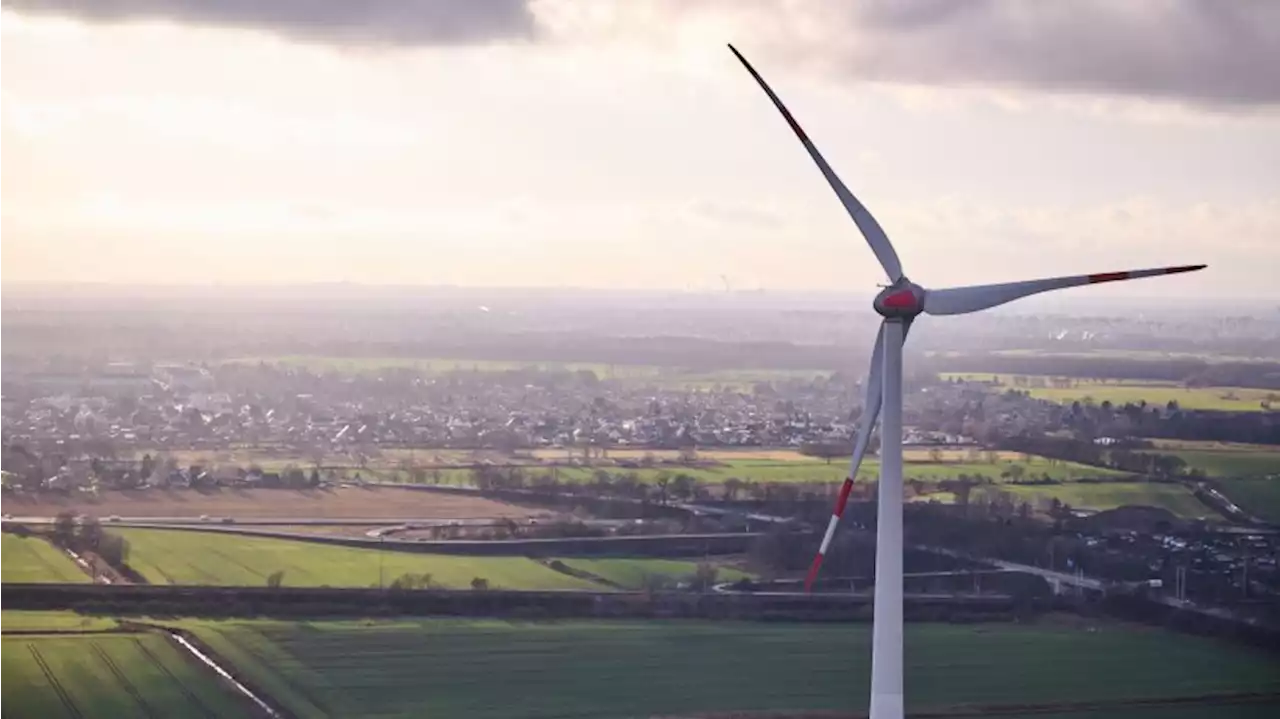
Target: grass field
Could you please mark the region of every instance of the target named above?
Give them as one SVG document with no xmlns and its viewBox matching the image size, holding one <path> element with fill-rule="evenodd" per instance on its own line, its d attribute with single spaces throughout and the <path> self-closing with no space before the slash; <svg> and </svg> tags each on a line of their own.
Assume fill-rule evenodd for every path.
<svg viewBox="0 0 1280 719">
<path fill-rule="evenodd" d="M 73 631 L 81 632 L 102 631 L 114 629 L 118 626 L 117 620 L 101 617 L 81 615 L 71 611 L 52 610 L 48 611 L 20 611 L 6 610 L 0 613 L 0 626 L 4 632 L 21 631 L 27 632 L 42 631 L 58 632 Z"/>
<path fill-rule="evenodd" d="M 692 561 L 645 558 L 611 558 L 587 559 L 574 557 L 560 560 L 572 568 L 585 571 L 614 583 L 626 589 L 643 589 L 647 576 L 659 576 L 670 581 L 686 580 L 694 575 L 698 567 L 698 562 Z M 733 582 L 745 578 L 753 578 L 750 574 L 734 568 L 717 565 L 716 582 Z"/>
<path fill-rule="evenodd" d="M 724 622 L 601 622 L 511 623 L 498 621 L 424 620 L 388 622 L 187 621 L 182 623 L 300 717 L 344 716 L 589 717 L 630 717 L 732 710 L 824 710 L 865 711 L 868 688 L 869 625 L 782 625 Z M 1108 700 L 1197 695 L 1217 692 L 1280 691 L 1280 663 L 1273 657 L 1208 640 L 1152 630 L 1105 626 L 1096 632 L 1049 626 L 908 624 L 906 628 L 907 693 L 910 709 L 971 704 Z M 1211 707 L 1202 716 L 1228 716 Z"/>
<path fill-rule="evenodd" d="M 66 555 L 41 538 L 35 537 L 21 537 L 7 533 L 0 535 L 0 582 L 43 582 L 88 583 L 91 578 Z"/>
<path fill-rule="evenodd" d="M 1077 509 L 1107 510 L 1126 505 L 1138 505 L 1164 508 L 1180 517 L 1189 519 L 1219 516 L 1214 510 L 1198 500 L 1190 490 L 1179 484 L 1136 482 L 1110 482 L 1106 483 L 1069 483 L 1057 485 L 1002 485 L 997 489 L 1010 492 L 1034 504 L 1038 500 L 1048 500 L 1055 497 Z"/>
<path fill-rule="evenodd" d="M 194 664 L 164 637 L 157 634 L 91 634 L 81 635 L 6 636 L 2 639 L 3 701 L 5 716 L 40 717 L 44 719 L 63 717 L 178 717 L 182 716 L 237 717 L 249 716 L 248 707 L 219 683 L 215 675 Z"/>
<path fill-rule="evenodd" d="M 596 471 L 602 469 L 612 474 L 634 472 L 641 482 L 653 484 L 661 475 L 686 474 L 707 485 L 720 485 L 730 478 L 760 482 L 835 483 L 843 481 L 848 471 L 848 460 L 833 460 L 830 464 L 808 458 L 804 461 L 758 459 L 736 459 L 722 461 L 710 466 L 687 466 L 677 465 L 630 469 L 616 466 L 561 466 L 553 468 L 528 467 L 526 471 L 530 476 L 553 475 L 563 482 L 591 482 Z M 1053 479 L 1066 480 L 1082 478 L 1116 478 L 1127 476 L 1119 471 L 1067 462 L 1050 463 L 1041 457 L 1029 463 L 1014 460 L 989 462 L 985 461 L 909 461 L 904 465 L 905 477 L 926 480 L 952 479 L 964 475 L 974 476 L 983 475 L 996 481 L 1015 464 L 1021 465 L 1028 476 L 1047 474 Z M 878 458 L 865 458 L 858 472 L 859 481 L 877 480 L 880 471 Z M 444 469 L 439 476 L 446 483 L 465 484 L 471 481 L 471 469 Z"/>
<path fill-rule="evenodd" d="M 128 564 L 153 584 L 194 584 L 232 586 L 263 586 L 271 573 L 282 570 L 284 586 L 379 586 L 380 579 L 388 583 L 405 573 L 432 574 L 433 583 L 444 588 L 467 589 L 474 577 L 486 578 L 492 588 L 519 589 L 602 589 L 599 585 L 564 575 L 523 557 L 475 557 L 411 553 L 324 545 L 310 542 L 187 531 L 121 528 L 109 530 L 126 538 L 130 546 Z"/>
<path fill-rule="evenodd" d="M 555 470 L 540 463 L 567 461 L 570 456 L 582 457 L 565 449 L 539 449 L 521 457 L 487 451 L 390 449 L 373 459 L 365 470 L 354 470 L 350 457 L 334 456 L 323 458 L 325 466 L 345 466 L 347 475 L 357 472 L 370 481 L 407 482 L 410 476 L 401 463 L 410 462 L 426 468 L 425 479 L 429 483 L 468 484 L 472 476 L 469 466 L 481 461 L 499 465 L 523 465 L 530 474 L 556 473 L 563 481 L 589 480 L 596 467 L 613 473 L 629 471 L 616 465 L 616 461 L 637 461 L 649 456 L 658 461 L 676 459 L 675 451 L 618 449 L 610 450 L 608 460 L 588 466 L 558 466 Z M 716 463 L 715 467 L 686 467 L 674 464 L 635 470 L 642 481 L 651 482 L 661 472 L 690 474 L 707 483 L 718 484 L 730 476 L 758 481 L 835 482 L 843 481 L 847 459 L 833 459 L 831 463 L 787 449 L 711 449 L 698 451 L 698 460 Z M 1116 477 L 1122 472 L 1010 452 L 980 452 L 976 459 L 968 449 L 938 449 L 936 454 L 924 449 L 908 449 L 904 454 L 908 476 L 920 478 L 954 478 L 960 474 L 985 475 L 996 479 L 1014 463 L 1020 463 L 1028 474 L 1047 474 L 1056 479 Z M 238 449 L 216 452 L 203 450 L 174 452 L 169 455 L 183 464 L 256 465 L 275 471 L 287 465 L 311 467 L 311 459 L 274 449 Z M 518 510 L 508 507 L 502 515 L 499 506 L 454 508 L 445 505 L 483 501 L 447 497 L 418 511 L 432 512 L 414 516 L 506 516 Z M 347 492 L 343 506 L 368 505 L 371 494 L 357 495 L 360 490 L 335 488 L 324 492 L 305 492 L 296 501 L 320 508 L 325 495 Z M 863 479 L 875 479 L 880 467 L 873 456 L 865 460 L 858 476 Z M 377 516 L 377 509 L 370 513 L 349 512 L 344 516 Z M 136 511 L 107 512 L 103 506 L 98 513 L 130 514 Z M 266 506 L 265 502 L 253 501 L 254 506 Z M 224 513 L 215 507 L 210 514 Z"/>
<path fill-rule="evenodd" d="M 1025 386 L 1015 384 L 1015 377 L 1026 378 L 1029 382 L 1052 381 L 1052 377 L 1044 376 L 989 373 L 941 373 L 944 378 L 956 377 L 967 381 L 998 382 L 998 390 L 1015 389 L 1029 392 L 1032 397 L 1064 403 L 1078 401 L 1099 404 L 1106 400 L 1115 405 L 1145 401 L 1150 405 L 1164 406 L 1171 401 L 1176 401 L 1181 409 L 1245 411 L 1263 411 L 1263 401 L 1271 401 L 1280 412 L 1280 391 L 1259 389 L 1230 387 L 1205 387 L 1187 388 L 1177 383 L 1151 380 L 1087 379 L 1071 378 L 1075 386 L 1067 388 Z"/>
<path fill-rule="evenodd" d="M 1218 484 L 1223 494 L 1247 512 L 1269 522 L 1280 523 L 1280 478 L 1242 478 L 1218 480 Z"/>
<path fill-rule="evenodd" d="M 1155 439 L 1156 452 L 1175 455 L 1187 462 L 1189 468 L 1199 469 L 1212 477 L 1280 476 L 1280 446 L 1204 441 L 1169 440 Z"/>
</svg>

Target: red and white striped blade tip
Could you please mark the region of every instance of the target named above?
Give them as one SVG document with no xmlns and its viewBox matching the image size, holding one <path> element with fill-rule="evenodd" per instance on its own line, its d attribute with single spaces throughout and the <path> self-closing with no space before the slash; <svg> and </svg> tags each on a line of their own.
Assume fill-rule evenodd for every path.
<svg viewBox="0 0 1280 719">
<path fill-rule="evenodd" d="M 1145 270 L 1123 271 L 1091 274 L 1087 277 L 1090 284 L 1113 281 L 1118 281 L 1153 276 L 1167 275 L 1201 270 L 1206 268 L 1207 264 L 1175 266 Z"/>
<path fill-rule="evenodd" d="M 805 592 L 810 593 L 818 575 L 824 556 L 820 553 L 815 556 L 805 580 Z"/>
</svg>

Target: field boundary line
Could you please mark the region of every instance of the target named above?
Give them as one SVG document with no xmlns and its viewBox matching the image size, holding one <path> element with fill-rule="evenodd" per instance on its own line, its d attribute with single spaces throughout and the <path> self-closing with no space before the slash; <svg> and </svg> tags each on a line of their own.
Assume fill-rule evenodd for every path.
<svg viewBox="0 0 1280 719">
<path fill-rule="evenodd" d="M 141 695 L 134 684 L 127 678 L 107 652 L 98 644 L 90 640 L 92 650 L 107 667 L 120 684 L 142 710 L 147 717 L 157 717 L 156 713 Z"/>
<path fill-rule="evenodd" d="M 65 689 L 58 680 L 55 674 L 50 668 L 35 644 L 29 642 L 27 646 L 34 659 L 65 707 L 75 717 L 83 717 L 83 713 L 79 709 Z"/>
<path fill-rule="evenodd" d="M 246 679 L 245 674 L 251 672 L 244 667 L 238 666 L 216 651 L 194 631 L 173 627 L 153 625 L 163 633 L 167 641 L 178 647 L 189 661 L 198 661 L 218 674 L 221 681 L 232 686 L 238 695 L 252 702 L 258 710 L 270 716 L 285 719 L 296 716 L 293 710 L 254 682 Z M 253 661 L 261 665 L 259 669 L 273 672 L 278 677 L 284 677 L 283 673 L 276 671 L 271 663 L 262 661 L 257 654 L 232 640 L 216 628 L 209 629 L 236 648 L 247 653 Z M 314 708 L 328 715 L 326 710 L 312 701 L 310 695 L 301 692 L 301 697 Z M 292 685 L 285 681 L 286 686 L 293 690 Z"/>
</svg>

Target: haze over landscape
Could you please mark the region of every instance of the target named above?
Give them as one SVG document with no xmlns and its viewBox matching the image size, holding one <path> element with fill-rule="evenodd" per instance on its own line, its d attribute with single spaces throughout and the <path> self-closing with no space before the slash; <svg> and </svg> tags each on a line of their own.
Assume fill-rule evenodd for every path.
<svg viewBox="0 0 1280 719">
<path fill-rule="evenodd" d="M 5 716 L 372 717 L 766 719 L 1041 716 L 1069 719 L 1256 719 L 1280 714 L 1280 76 L 1280 3 L 1251 0 L 1046 0 L 270 0 L 2 0 L 2 103 L 0 468 Z"/>
<path fill-rule="evenodd" d="M 359 7 L 336 1 L 267 7 L 141 0 L 104 5 L 18 0 L 4 4 L 3 171 L 4 280 L 133 283 L 357 283 L 720 289 L 723 275 L 737 288 L 844 291 L 879 279 L 836 203 L 727 51 L 729 39 L 754 57 L 845 179 L 879 217 L 918 279 L 937 285 L 1204 261 L 1212 270 L 1181 281 L 1099 289 L 1119 295 L 1276 297 L 1273 268 L 1280 265 L 1280 125 L 1276 7 L 1269 3 L 1152 2 L 1121 10 L 1106 2 L 1075 3 L 1069 11 L 1002 2 L 946 3 L 629 2 L 411 2 Z"/>
</svg>

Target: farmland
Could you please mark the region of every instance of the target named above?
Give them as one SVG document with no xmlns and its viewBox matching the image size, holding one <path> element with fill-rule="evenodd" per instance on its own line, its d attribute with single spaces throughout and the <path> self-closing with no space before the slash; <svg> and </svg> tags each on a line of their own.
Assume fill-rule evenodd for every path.
<svg viewBox="0 0 1280 719">
<path fill-rule="evenodd" d="M 0 578 L 4 582 L 42 582 L 87 583 L 91 578 L 66 555 L 41 538 L 35 537 L 22 537 L 6 533 L 0 536 L 0 560 Z"/>
<path fill-rule="evenodd" d="M 1280 408 L 1280 391 L 1232 387 L 1185 387 L 1178 383 L 1158 381 L 1095 379 L 1071 379 L 1072 387 L 1052 387 L 1052 377 L 1033 375 L 1019 375 L 984 373 L 944 373 L 942 377 L 954 377 L 969 381 L 996 382 L 996 390 L 1015 389 L 1028 392 L 1033 397 L 1063 403 L 1079 402 L 1100 404 L 1106 400 L 1115 405 L 1144 402 L 1151 405 L 1163 406 L 1174 400 L 1183 410 L 1263 411 L 1262 402 L 1275 402 Z M 1015 384 L 1015 378 L 1024 379 L 1033 385 Z M 1037 382 L 1048 386 L 1033 386 Z"/>
<path fill-rule="evenodd" d="M 525 467 L 524 471 L 531 476 L 553 476 L 562 482 L 590 482 L 599 469 L 613 474 L 634 472 L 640 483 L 652 484 L 661 477 L 685 474 L 706 485 L 721 485 L 730 478 L 755 482 L 837 483 L 843 481 L 848 471 L 848 460 L 838 459 L 828 463 L 810 458 L 780 460 L 768 459 L 729 459 L 691 464 L 632 468 L 604 465 L 585 466 Z M 1068 462 L 1050 462 L 1042 458 L 1034 458 L 1029 462 L 1011 459 L 990 461 L 984 458 L 970 459 L 952 453 L 954 460 L 930 461 L 919 456 L 911 457 L 904 466 L 906 478 L 926 481 L 958 478 L 962 475 L 985 476 L 997 481 L 1017 463 L 1028 477 L 1046 475 L 1053 479 L 1066 480 L 1081 478 L 1116 478 L 1126 476 L 1124 472 Z M 440 470 L 440 481 L 453 484 L 470 484 L 472 473 L 471 469 L 456 468 Z M 859 481 L 870 481 L 879 477 L 879 460 L 869 456 L 862 463 L 858 475 Z"/>
<path fill-rule="evenodd" d="M 117 621 L 111 618 L 83 616 L 70 611 L 55 610 L 45 611 L 19 611 L 5 610 L 0 615 L 0 621 L 3 625 L 3 632 L 85 632 L 110 630 L 118 627 Z"/>
<path fill-rule="evenodd" d="M 248 706 L 222 686 L 216 676 L 183 655 L 169 640 L 158 634 L 85 634 L 81 635 L 8 635 L 3 637 L 3 700 L 6 716 L 53 717 L 196 716 L 217 717 L 251 716 Z M 10 627 L 10 613 L 5 613 L 5 628 Z"/>
<path fill-rule="evenodd" d="M 1280 523 L 1280 478 L 1243 478 L 1239 479 L 1220 480 L 1218 484 L 1225 495 L 1247 512 L 1266 521 Z"/>
<path fill-rule="evenodd" d="M 699 563 L 691 561 L 642 558 L 605 558 L 595 559 L 573 558 L 562 558 L 561 561 L 574 569 L 584 571 L 618 585 L 623 588 L 636 590 L 644 588 L 648 577 L 659 577 L 668 581 L 685 580 L 694 575 Z M 723 566 L 717 566 L 716 582 L 732 582 L 753 576 L 740 570 Z"/>
<path fill-rule="evenodd" d="M 507 717 L 516 701 L 524 717 L 578 716 L 622 717 L 737 710 L 861 710 L 866 707 L 870 628 L 866 625 L 787 625 L 723 622 L 587 622 L 523 623 L 453 620 L 337 622 L 211 621 L 187 620 L 183 624 L 298 716 L 423 716 Z M 1111 701 L 1249 691 L 1280 692 L 1280 667 L 1272 657 L 1203 639 L 1115 625 L 1094 632 L 1050 626 L 908 624 L 906 642 L 908 698 L 913 708 L 1092 700 Z M 501 691 L 495 691 L 494 677 L 501 677 Z M 1211 707 L 1212 716 L 1229 716 Z"/>
<path fill-rule="evenodd" d="M 122 528 L 110 530 L 126 538 L 130 546 L 128 564 L 153 584 L 197 584 L 223 586 L 262 586 L 271 572 L 282 571 L 285 586 L 377 586 L 380 581 L 388 583 L 406 573 L 431 575 L 433 587 L 467 589 L 474 577 L 484 577 L 494 589 L 608 590 L 608 585 L 563 574 L 525 557 L 475 557 L 402 552 L 332 546 L 302 541 L 171 530 Z M 583 559 L 562 558 L 563 563 L 628 589 L 640 589 L 647 574 L 672 580 L 688 579 L 697 571 L 698 562 L 642 558 Z M 718 567 L 718 581 L 734 581 L 749 575 L 732 568 Z"/>
<path fill-rule="evenodd" d="M 1189 468 L 1199 469 L 1211 477 L 1243 477 L 1280 475 L 1280 446 L 1214 442 L 1199 442 L 1180 440 L 1153 440 L 1158 452 L 1178 456 L 1186 462 Z"/>
<path fill-rule="evenodd" d="M 1083 509 L 1107 510 L 1126 505 L 1138 505 L 1164 508 L 1180 517 L 1190 519 L 1217 516 L 1213 509 L 1203 503 L 1186 487 L 1180 484 L 1139 482 L 1109 482 L 1105 483 L 1070 483 L 1042 486 L 1031 486 L 1006 484 L 999 487 L 1000 491 L 1007 491 L 1034 504 L 1040 500 L 1046 501 L 1054 497 L 1074 508 Z"/>
<path fill-rule="evenodd" d="M 368 587 L 390 582 L 406 573 L 431 575 L 432 584 L 441 588 L 468 589 L 475 577 L 485 578 L 494 589 L 602 589 L 599 585 L 554 571 L 524 557 L 476 557 L 399 552 L 326 545 L 303 541 L 172 530 L 122 528 L 110 530 L 129 541 L 128 564 L 152 584 L 197 584 L 223 586 L 263 586 L 270 574 L 282 570 L 284 586 L 345 586 Z"/>
<path fill-rule="evenodd" d="M 830 463 L 789 449 L 702 450 L 697 453 L 697 465 L 676 464 L 677 452 L 669 450 L 612 449 L 605 460 L 592 460 L 591 464 L 570 463 L 573 453 L 565 449 L 536 449 L 525 455 L 512 455 L 489 451 L 387 449 L 361 472 L 366 479 L 404 482 L 410 479 L 403 465 L 411 463 L 426 469 L 428 483 L 469 484 L 472 476 L 471 465 L 481 462 L 505 466 L 519 466 L 531 475 L 553 474 L 563 481 L 588 481 L 597 468 L 612 472 L 627 471 L 619 462 L 655 462 L 653 466 L 634 470 L 641 481 L 652 483 L 661 472 L 689 474 L 706 483 L 718 484 L 728 477 L 765 482 L 841 482 L 846 474 L 847 460 L 834 458 Z M 1124 476 L 1113 470 L 1008 452 L 940 448 L 936 450 L 908 449 L 904 454 L 908 476 L 920 478 L 953 478 L 961 474 L 984 475 L 997 479 L 1014 464 L 1021 464 L 1027 474 L 1043 475 L 1062 480 L 1083 477 L 1099 478 Z M 287 465 L 307 466 L 310 460 L 300 456 L 268 450 L 239 449 L 222 452 L 202 451 L 178 451 L 171 456 L 182 464 L 232 464 L 240 466 L 258 465 L 266 469 L 279 469 Z M 879 472 L 878 460 L 871 456 L 864 461 L 858 477 L 873 480 Z M 343 466 L 351 461 L 348 457 L 337 455 L 321 459 L 327 466 Z M 325 492 L 346 493 L 345 497 L 358 497 L 356 491 L 377 491 L 334 488 Z M 299 497 L 311 502 L 324 493 L 312 492 Z M 509 516 L 489 513 L 451 516 Z M 449 512 L 448 502 L 441 502 L 440 512 Z M 346 516 L 378 516 L 353 512 Z"/>
<path fill-rule="evenodd" d="M 5 498 L 6 512 L 20 516 L 53 516 L 65 509 L 98 516 L 146 517 L 197 516 L 203 514 L 241 518 L 295 517 L 300 518 L 430 518 L 525 517 L 537 511 L 502 502 L 476 497 L 459 496 L 381 487 L 334 487 L 310 490 L 268 489 L 151 489 L 139 491 L 113 490 L 100 492 L 97 497 L 52 493 L 16 493 Z"/>
</svg>

